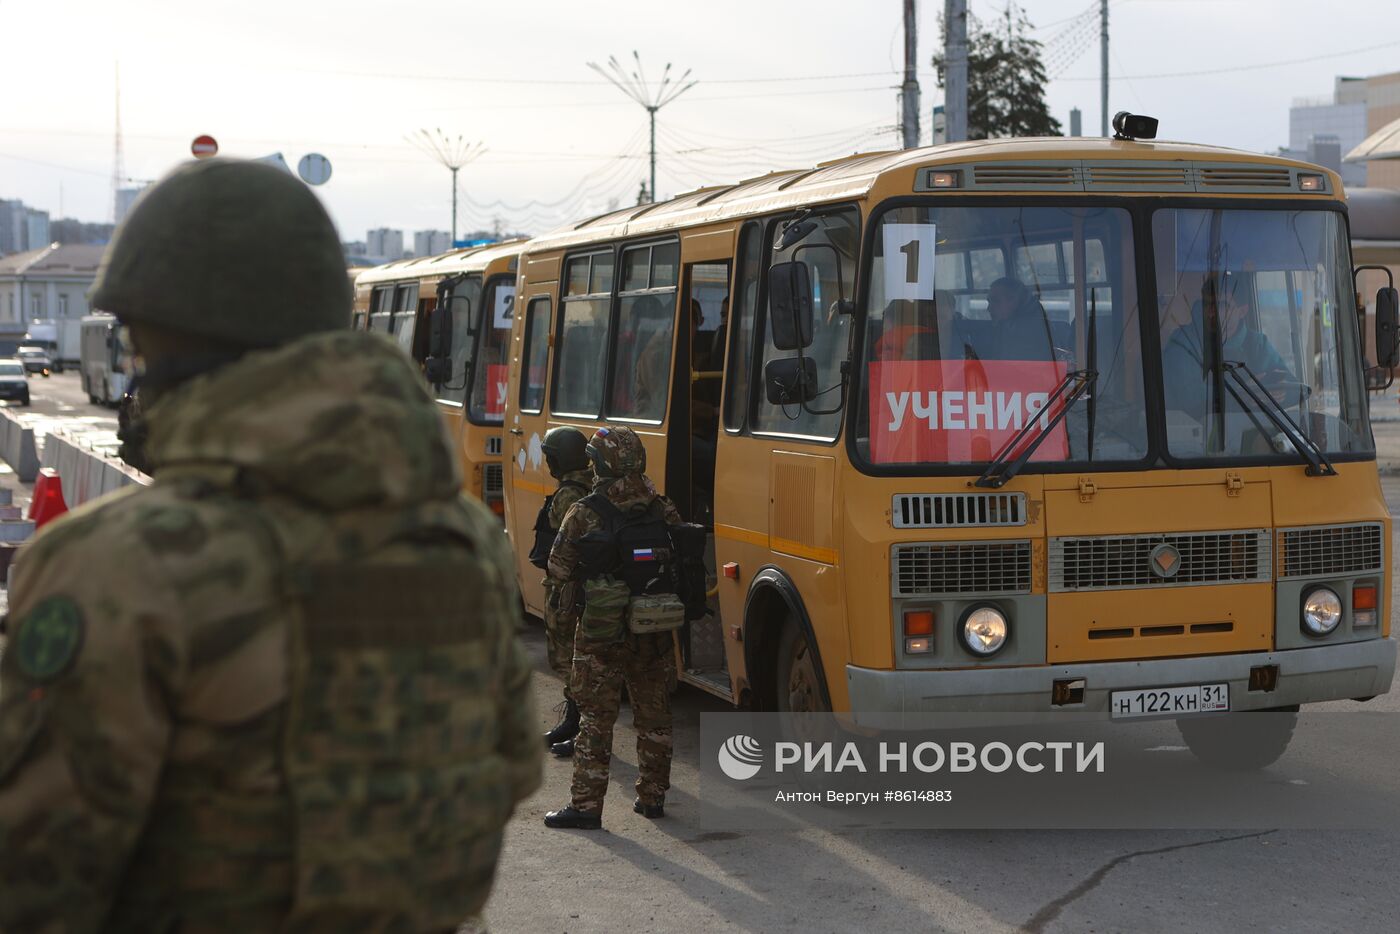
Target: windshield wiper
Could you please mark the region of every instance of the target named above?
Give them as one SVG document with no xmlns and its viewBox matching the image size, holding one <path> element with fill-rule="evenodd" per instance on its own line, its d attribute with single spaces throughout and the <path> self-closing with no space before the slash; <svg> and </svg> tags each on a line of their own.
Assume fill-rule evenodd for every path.
<svg viewBox="0 0 1400 934">
<path fill-rule="evenodd" d="M 1257 409 L 1269 418 L 1308 463 L 1305 473 L 1310 476 L 1334 476 L 1338 473 L 1317 444 L 1311 440 L 1243 361 L 1225 361 L 1221 367 L 1235 382 Z M 1239 394 L 1232 393 L 1247 413 L 1249 408 Z"/>
<path fill-rule="evenodd" d="M 1019 430 L 998 453 L 980 477 L 974 482 L 974 486 L 999 488 L 1016 476 L 1039 446 L 1056 426 L 1062 421 L 1072 406 L 1093 384 L 1099 374 L 1092 370 L 1070 371 L 1050 395 L 1042 409 Z M 1008 462 L 1012 452 L 1016 450 L 1023 440 L 1041 421 L 1040 413 L 1049 410 L 1062 396 L 1065 400 L 1052 417 L 1042 425 L 1015 460 Z"/>
</svg>

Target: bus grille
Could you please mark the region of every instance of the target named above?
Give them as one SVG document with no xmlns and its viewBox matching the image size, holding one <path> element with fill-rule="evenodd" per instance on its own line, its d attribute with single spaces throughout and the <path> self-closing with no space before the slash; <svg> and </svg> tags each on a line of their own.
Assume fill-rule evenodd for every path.
<svg viewBox="0 0 1400 934">
<path fill-rule="evenodd" d="M 503 479 L 502 466 L 498 464 L 486 464 L 483 469 L 483 498 L 501 498 L 503 491 Z"/>
<path fill-rule="evenodd" d="M 1048 551 L 1048 585 L 1051 592 L 1128 589 L 1164 586 L 1204 585 L 1266 581 L 1272 577 L 1271 539 L 1267 530 L 1257 530 L 1050 539 Z M 1159 576 L 1153 569 L 1154 552 L 1164 545 L 1175 549 L 1180 560 L 1171 576 Z"/>
<path fill-rule="evenodd" d="M 1002 542 L 980 542 L 897 544 L 891 548 L 893 592 L 895 596 L 943 596 L 1029 593 L 1031 585 L 1031 545 L 1029 541 L 1006 541 Z"/>
<path fill-rule="evenodd" d="M 1380 573 L 1383 568 L 1383 528 L 1380 523 L 1283 529 L 1279 530 L 1279 578 L 1285 579 L 1371 572 Z"/>
<path fill-rule="evenodd" d="M 1014 526 L 1026 524 L 1026 496 L 1022 493 L 899 494 L 893 497 L 892 521 L 894 528 L 938 528 L 992 526 Z"/>
</svg>

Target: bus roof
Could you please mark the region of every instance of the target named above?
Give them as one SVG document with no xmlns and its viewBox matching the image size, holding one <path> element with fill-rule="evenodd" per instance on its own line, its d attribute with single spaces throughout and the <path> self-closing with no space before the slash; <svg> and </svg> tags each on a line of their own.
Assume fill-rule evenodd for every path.
<svg viewBox="0 0 1400 934">
<path fill-rule="evenodd" d="M 495 261 L 517 257 L 526 242 L 523 238 L 498 243 L 462 248 L 431 256 L 410 258 L 396 261 L 362 271 L 355 279 L 356 288 L 386 282 L 432 278 L 463 273 L 483 272 Z"/>
<path fill-rule="evenodd" d="M 729 184 L 698 189 L 665 202 L 633 206 L 584 220 L 534 238 L 527 247 L 531 253 L 584 243 L 632 236 L 762 214 L 817 203 L 866 198 L 877 186 L 890 188 L 889 194 L 913 191 L 918 170 L 943 166 L 973 169 L 985 163 L 1045 163 L 1051 174 L 1041 172 L 1001 178 L 997 184 L 962 185 L 962 191 L 1049 194 L 1088 190 L 1126 194 L 1214 191 L 1236 194 L 1295 194 L 1298 171 L 1323 175 L 1329 179 L 1322 197 L 1342 198 L 1340 178 L 1328 170 L 1302 162 L 1228 148 L 1169 141 L 1128 141 L 1080 137 L 1036 137 L 972 141 L 906 150 L 859 153 L 804 169 L 779 171 Z M 1252 178 L 1229 172 L 1225 183 L 1197 182 L 1204 170 L 1220 173 L 1220 165 L 1248 163 L 1263 170 Z M 1158 165 L 1143 178 L 1128 178 L 1124 163 L 1182 163 L 1167 173 Z M 1113 175 L 1109 181 L 1083 182 L 1092 170 Z"/>
</svg>

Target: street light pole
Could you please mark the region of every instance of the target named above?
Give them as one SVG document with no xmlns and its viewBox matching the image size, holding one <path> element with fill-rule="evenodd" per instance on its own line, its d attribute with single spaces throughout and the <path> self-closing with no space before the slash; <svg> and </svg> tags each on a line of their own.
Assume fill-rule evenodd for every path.
<svg viewBox="0 0 1400 934">
<path fill-rule="evenodd" d="M 450 170 L 452 186 L 452 223 L 451 240 L 454 245 L 457 238 L 458 171 L 465 165 L 473 161 L 486 151 L 483 143 L 466 141 L 461 135 L 450 139 L 439 129 L 430 130 L 423 129 L 404 138 L 408 142 Z"/>
<path fill-rule="evenodd" d="M 656 118 L 657 112 L 696 84 L 694 80 L 687 81 L 690 74 L 689 68 L 677 79 L 670 78 L 671 64 L 667 63 L 663 70 L 661 78 L 654 88 L 649 85 L 645 77 L 638 53 L 634 50 L 633 54 L 635 69 L 629 74 L 614 56 L 610 56 L 605 67 L 593 62 L 587 63 L 590 68 L 602 76 L 648 112 L 650 128 L 650 182 L 649 199 L 654 202 L 656 198 Z"/>
</svg>

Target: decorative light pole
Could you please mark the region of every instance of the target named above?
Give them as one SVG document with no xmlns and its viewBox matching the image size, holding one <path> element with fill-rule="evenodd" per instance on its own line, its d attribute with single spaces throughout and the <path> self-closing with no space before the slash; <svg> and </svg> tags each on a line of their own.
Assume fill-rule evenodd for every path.
<svg viewBox="0 0 1400 934">
<path fill-rule="evenodd" d="M 656 112 L 697 84 L 694 80 L 687 81 L 690 74 L 689 68 L 677 79 L 670 78 L 671 64 L 666 63 L 659 81 L 653 89 L 646 80 L 638 53 L 634 49 L 633 54 L 635 69 L 629 75 L 614 56 L 610 55 L 606 67 L 590 61 L 588 66 L 606 79 L 648 112 L 650 124 L 650 177 L 649 200 L 656 201 Z"/>
<path fill-rule="evenodd" d="M 458 193 L 457 178 L 460 168 L 476 159 L 486 151 L 484 143 L 467 141 L 460 135 L 450 139 L 440 128 L 431 130 L 422 129 L 404 138 L 425 154 L 450 170 L 452 181 L 452 223 L 451 240 L 454 245 L 457 239 L 457 205 Z"/>
</svg>

